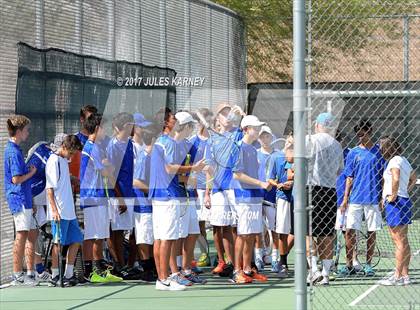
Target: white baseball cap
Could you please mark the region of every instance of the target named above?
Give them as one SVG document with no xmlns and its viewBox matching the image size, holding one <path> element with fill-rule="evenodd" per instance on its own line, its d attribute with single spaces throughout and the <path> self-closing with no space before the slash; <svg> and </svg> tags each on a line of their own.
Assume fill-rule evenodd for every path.
<svg viewBox="0 0 420 310">
<path fill-rule="evenodd" d="M 265 132 L 271 134 L 269 135 L 273 135 L 272 131 L 269 126 L 266 125 L 262 126 L 262 127 L 259 134 L 260 135 Z"/>
<path fill-rule="evenodd" d="M 241 123 L 241 127 L 244 128 L 248 126 L 258 127 L 266 124 L 265 122 L 261 122 L 256 116 L 252 115 L 247 115 L 242 119 Z"/>
<path fill-rule="evenodd" d="M 177 112 L 175 115 L 176 120 L 178 121 L 179 125 L 183 125 L 189 123 L 197 123 L 197 121 L 187 112 L 181 111 L 183 112 Z"/>
</svg>

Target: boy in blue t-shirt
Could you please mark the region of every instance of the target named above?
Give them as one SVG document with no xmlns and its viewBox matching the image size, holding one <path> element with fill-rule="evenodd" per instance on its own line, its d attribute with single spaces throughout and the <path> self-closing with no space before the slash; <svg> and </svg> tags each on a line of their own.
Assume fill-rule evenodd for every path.
<svg viewBox="0 0 420 310">
<path fill-rule="evenodd" d="M 272 164 L 276 156 L 280 156 L 284 152 L 273 149 L 271 144 L 273 140 L 273 135 L 269 126 L 262 126 L 259 136 L 259 140 L 261 147 L 258 151 L 259 179 L 264 182 L 268 180 Z M 272 206 L 276 204 L 276 188 L 274 187 L 269 191 L 264 191 L 263 212 L 265 225 L 267 225 L 267 229 L 271 231 L 273 242 L 273 246 L 271 254 L 271 263 L 273 272 L 278 272 L 278 234 L 275 232 L 276 208 Z M 255 263 L 258 269 L 262 270 L 265 264 L 264 257 L 266 253 L 263 252 L 267 249 L 263 249 L 264 244 L 263 240 L 264 236 L 262 234 L 257 236 L 256 240 L 255 255 Z"/>
<path fill-rule="evenodd" d="M 141 265 L 144 271 L 142 279 L 146 281 L 156 281 L 154 274 L 153 247 L 154 240 L 153 233 L 152 208 L 152 203 L 150 199 L 148 199 L 150 176 L 151 162 L 151 154 L 154 142 L 157 135 L 157 130 L 152 126 L 142 129 L 142 140 L 144 143 L 144 149 L 139 152 L 136 157 L 133 185 L 136 198 L 136 202 L 134 208 L 134 225 L 136 242 Z"/>
<path fill-rule="evenodd" d="M 233 170 L 233 177 L 238 181 L 237 186 L 234 190 L 235 195 L 237 218 L 237 237 L 235 243 L 234 270 L 232 280 L 235 284 L 245 283 L 249 283 L 254 280 L 263 282 L 267 281 L 267 277 L 259 273 L 256 269 L 251 267 L 252 257 L 256 235 L 262 233 L 262 202 L 264 195 L 264 190 L 270 190 L 271 186 L 268 182 L 259 180 L 257 156 L 257 149 L 252 145 L 258 138 L 261 127 L 264 123 L 259 121 L 257 117 L 253 115 L 246 115 L 241 122 L 241 127 L 244 132 L 244 136 L 240 143 L 239 159 Z"/>
<path fill-rule="evenodd" d="M 280 260 L 278 263 L 278 275 L 280 278 L 284 278 L 288 276 L 287 256 L 289 251 L 288 236 L 293 234 L 293 198 L 292 193 L 294 172 L 293 171 L 293 144 L 287 144 L 285 148 L 285 152 L 284 156 L 280 155 L 275 157 L 269 177 L 269 183 L 277 188 L 276 195 L 276 227 L 275 231 L 279 234 L 279 247 Z"/>
<path fill-rule="evenodd" d="M 115 133 L 114 137 L 110 141 L 106 149 L 107 159 L 114 170 L 112 179 L 116 181 L 111 183 L 109 192 L 110 196 L 116 198 L 111 198 L 110 208 L 111 236 L 109 243 L 111 251 L 115 264 L 114 268 L 117 273 L 121 272 L 125 262 L 123 246 L 124 231 L 132 231 L 134 224 L 133 210 L 134 206 L 133 176 L 134 172 L 134 159 L 133 144 L 130 138 L 133 130 L 134 119 L 132 114 L 123 112 L 116 115 L 113 119 L 112 125 Z"/>
<path fill-rule="evenodd" d="M 37 285 L 33 272 L 33 266 L 28 266 L 28 274 L 26 278 L 23 273 L 23 259 L 28 233 L 31 228 L 32 216 L 32 205 L 31 184 L 30 179 L 36 172 L 35 166 L 26 167 L 22 152 L 19 146 L 19 144 L 27 140 L 29 133 L 30 120 L 26 117 L 22 115 L 16 115 L 7 119 L 7 127 L 9 135 L 9 139 L 6 146 L 4 156 L 4 180 L 5 196 L 10 210 L 13 216 L 16 235 L 13 250 L 13 278 L 12 285 L 18 285 L 22 284 Z"/>
<path fill-rule="evenodd" d="M 104 183 L 104 178 L 108 177 L 112 177 L 112 168 L 103 164 L 105 152 L 99 147 L 105 136 L 105 131 L 102 123 L 102 115 L 94 113 L 89 116 L 83 124 L 85 131 L 89 134 L 88 139 L 85 143 L 82 151 L 80 171 L 80 205 L 84 214 L 84 231 L 83 254 L 85 270 L 85 278 L 93 283 L 114 282 L 120 282 L 122 279 L 111 274 L 107 268 L 107 264 L 104 259 L 103 254 L 103 244 L 105 240 L 109 238 L 109 228 L 108 199 L 106 193 L 106 187 Z M 93 270 L 92 267 L 92 259 L 93 261 Z"/>
<path fill-rule="evenodd" d="M 382 221 L 381 212 L 379 208 L 380 196 L 382 185 L 382 178 L 385 165 L 385 161 L 381 155 L 379 147 L 372 142 L 372 126 L 368 120 L 362 120 L 354 129 L 359 139 L 359 144 L 356 148 L 351 149 L 347 156 L 344 172 L 347 178 L 345 191 L 342 203 L 340 209 L 342 213 L 348 212 L 346 226 L 346 266 L 339 271 L 340 275 L 344 276 L 355 273 L 352 263 L 353 257 L 353 248 L 356 243 L 356 237 L 355 230 L 361 230 L 363 214 L 364 214 L 367 225 L 368 232 L 366 265 L 364 267 L 364 272 L 366 276 L 374 276 L 375 273 L 371 265 L 374 250 L 376 241 L 376 232 L 382 228 Z"/>
</svg>

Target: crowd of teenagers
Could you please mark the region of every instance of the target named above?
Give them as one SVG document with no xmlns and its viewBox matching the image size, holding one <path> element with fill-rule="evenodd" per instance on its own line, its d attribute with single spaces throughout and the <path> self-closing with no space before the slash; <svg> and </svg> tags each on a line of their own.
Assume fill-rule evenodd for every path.
<svg viewBox="0 0 420 310">
<path fill-rule="evenodd" d="M 29 151 L 26 160 L 19 145 L 30 136 L 30 120 L 22 115 L 11 116 L 7 121 L 9 136 L 4 155 L 4 186 L 7 201 L 14 220 L 15 240 L 13 251 L 13 285 L 36 285 L 43 281 L 53 285 L 75 286 L 80 280 L 74 276 L 76 255 L 82 252 L 84 281 L 94 283 L 116 282 L 133 279 L 155 282 L 157 290 L 183 290 L 192 285 L 207 283 L 201 268 L 211 265 L 206 228 L 211 226 L 217 258 L 211 273 L 224 277 L 237 284 L 267 281 L 267 273 L 271 272 L 281 279 L 289 276 L 288 255 L 293 247 L 294 143 L 292 133 L 285 138 L 285 145 L 280 151 L 273 146 L 274 135 L 269 126 L 253 115 L 246 115 L 240 107 L 220 102 L 213 110 L 202 108 L 194 112 L 182 111 L 174 112 L 167 108 L 160 109 L 151 121 L 139 113 L 120 113 L 109 119 L 99 114 L 95 106 L 85 105 L 80 112 L 81 130 L 75 134 L 57 134 L 53 143 L 39 142 Z M 366 277 L 376 274 L 371 264 L 377 231 L 382 228 L 382 210 L 395 245 L 396 263 L 394 275 L 380 282 L 385 285 L 410 284 L 409 272 L 410 250 L 407 235 L 412 209 L 408 191 L 415 185 L 416 177 L 397 140 L 392 137 L 382 137 L 377 145 L 372 139 L 373 127 L 367 119 L 356 124 L 354 129 L 359 144 L 351 149 L 343 148 L 334 129 L 337 120 L 329 113 L 320 113 L 315 122 L 315 133 L 307 137 L 308 171 L 308 187 L 311 193 L 310 223 L 306 229 L 313 251 L 308 253 L 308 282 L 328 286 L 331 276 L 336 230 L 344 230 L 346 239 L 346 264 L 337 272 L 339 276 L 349 276 L 361 271 Z M 234 142 L 238 152 L 225 151 L 233 166 L 219 166 L 213 147 L 212 131 Z M 54 240 L 50 266 L 46 267 L 38 249 L 39 228 L 49 223 Z M 366 265 L 358 264 L 355 246 L 356 231 L 362 228 L 362 221 L 366 222 L 368 233 Z M 60 278 L 58 255 L 64 254 L 66 263 Z M 272 242 L 270 251 L 263 231 L 270 231 Z M 84 216 L 77 218 L 76 200 Z M 196 246 L 201 250 L 201 256 L 193 257 Z M 107 136 L 107 128 L 112 128 L 113 133 Z"/>
</svg>

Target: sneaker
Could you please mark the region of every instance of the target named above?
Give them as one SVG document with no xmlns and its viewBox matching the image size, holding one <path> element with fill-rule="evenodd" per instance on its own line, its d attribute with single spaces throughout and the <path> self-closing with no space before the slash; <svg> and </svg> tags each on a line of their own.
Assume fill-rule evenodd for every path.
<svg viewBox="0 0 420 310">
<path fill-rule="evenodd" d="M 22 273 L 16 276 L 17 275 L 14 275 L 12 276 L 12 280 L 11 284 L 12 286 L 16 286 L 23 285 L 25 280 L 25 278 L 24 273 Z"/>
<path fill-rule="evenodd" d="M 212 271 L 213 274 L 218 274 L 222 272 L 226 266 L 226 264 L 223 260 L 219 260 L 218 264 L 217 265 Z"/>
<path fill-rule="evenodd" d="M 37 280 L 35 275 L 26 275 L 24 278 L 24 285 L 29 286 L 37 286 L 39 284 Z"/>
<path fill-rule="evenodd" d="M 95 269 L 91 274 L 89 278 L 89 282 L 94 283 L 106 283 L 108 282 L 106 277 L 104 273 L 98 273 L 97 269 L 96 271 Z"/>
<path fill-rule="evenodd" d="M 231 262 L 227 262 L 229 263 L 225 264 L 223 271 L 219 273 L 219 276 L 223 277 L 227 277 L 231 278 L 233 274 L 234 268 L 233 263 Z"/>
<path fill-rule="evenodd" d="M 357 272 L 362 272 L 364 269 L 362 265 L 357 261 L 354 261 L 353 264 L 353 269 Z"/>
<path fill-rule="evenodd" d="M 258 282 L 267 282 L 268 280 L 267 276 L 263 275 L 264 274 L 258 273 L 259 272 L 255 269 L 252 269 L 251 273 L 246 273 L 244 274 L 250 277 L 254 280 Z"/>
<path fill-rule="evenodd" d="M 323 277 L 320 271 L 317 271 L 313 273 L 308 273 L 307 280 L 307 284 L 310 285 L 311 283 L 314 284 L 322 280 Z"/>
<path fill-rule="evenodd" d="M 37 273 L 36 272 L 36 277 L 39 283 L 40 282 L 49 282 L 51 278 L 51 273 L 50 275 L 47 271 L 43 271 L 41 274 Z"/>
<path fill-rule="evenodd" d="M 403 276 L 402 278 L 403 280 L 403 284 L 405 285 L 409 285 L 413 284 L 413 282 L 408 275 L 407 276 Z"/>
<path fill-rule="evenodd" d="M 234 272 L 232 277 L 231 280 L 233 283 L 237 284 L 241 284 L 252 283 L 253 281 L 253 279 L 245 274 L 242 270 L 238 272 Z"/>
<path fill-rule="evenodd" d="M 397 286 L 404 285 L 404 280 L 401 276 L 401 278 L 396 278 L 395 275 L 393 275 L 387 278 L 382 279 L 379 281 L 378 282 L 379 285 L 386 286 Z"/>
<path fill-rule="evenodd" d="M 169 291 L 171 288 L 170 283 L 171 282 L 167 280 L 165 281 L 164 282 L 158 279 L 157 281 L 156 279 L 156 283 L 155 288 L 157 290 L 165 291 Z"/>
<path fill-rule="evenodd" d="M 50 279 L 49 284 L 50 287 L 56 287 L 59 283 L 59 275 L 56 276 Z"/>
<path fill-rule="evenodd" d="M 337 275 L 339 277 L 346 277 L 351 275 L 355 275 L 357 273 L 355 269 L 352 267 L 347 266 L 343 266 L 338 270 Z"/>
<path fill-rule="evenodd" d="M 170 276 L 170 280 L 172 284 L 173 281 L 182 286 L 192 286 L 193 283 L 189 280 L 183 276 L 179 273 L 178 273 Z"/>
<path fill-rule="evenodd" d="M 288 271 L 286 267 L 286 266 L 278 264 L 279 265 L 277 275 L 277 277 L 282 278 L 287 278 L 288 276 Z"/>
<path fill-rule="evenodd" d="M 264 265 L 265 265 L 263 260 L 259 258 L 255 260 L 255 264 L 258 270 L 261 271 L 264 269 Z"/>
<path fill-rule="evenodd" d="M 199 258 L 197 262 L 197 266 L 200 267 L 205 267 L 210 266 L 210 259 L 207 253 L 202 253 Z"/>
<path fill-rule="evenodd" d="M 192 268 L 192 272 L 196 274 L 202 274 L 204 271 L 200 268 L 197 266 L 193 267 Z"/>
<path fill-rule="evenodd" d="M 123 278 L 121 277 L 115 276 L 117 275 L 112 274 L 110 269 L 107 269 L 104 273 L 106 281 L 107 282 L 111 283 L 122 282 L 123 280 Z"/>
<path fill-rule="evenodd" d="M 153 272 L 152 270 L 146 270 L 140 273 L 140 280 L 147 282 L 154 282 L 158 279 L 157 278 Z"/>
<path fill-rule="evenodd" d="M 321 281 L 318 281 L 316 284 L 316 285 L 321 286 L 328 286 L 329 284 L 329 277 L 327 276 L 323 276 Z"/>
<path fill-rule="evenodd" d="M 271 271 L 275 273 L 278 273 L 279 271 L 279 262 L 275 261 L 272 261 L 271 266 Z"/>
<path fill-rule="evenodd" d="M 70 278 L 64 277 L 63 280 L 63 286 L 66 287 L 70 287 L 74 286 L 78 284 L 78 280 L 77 279 L 74 275 Z"/>
<path fill-rule="evenodd" d="M 195 273 L 190 273 L 192 274 L 186 275 L 184 273 L 184 277 L 188 280 L 194 284 L 206 284 L 207 282 L 207 280 L 202 278 L 197 275 L 193 274 Z"/>
<path fill-rule="evenodd" d="M 373 277 L 375 274 L 375 272 L 371 266 L 372 265 L 366 264 L 363 270 L 365 276 L 369 277 Z"/>
<path fill-rule="evenodd" d="M 141 278 L 141 274 L 143 271 L 142 269 L 135 267 L 131 268 L 125 268 L 125 269 L 121 271 L 123 281 L 124 280 L 140 280 Z"/>
</svg>

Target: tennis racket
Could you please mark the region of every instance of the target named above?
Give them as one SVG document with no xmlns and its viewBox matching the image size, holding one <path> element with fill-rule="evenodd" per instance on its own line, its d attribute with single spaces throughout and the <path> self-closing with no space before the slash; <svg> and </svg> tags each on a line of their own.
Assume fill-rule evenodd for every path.
<svg viewBox="0 0 420 310">
<path fill-rule="evenodd" d="M 183 217 L 186 213 L 188 209 L 189 203 L 189 193 L 186 185 L 185 183 L 184 188 L 186 195 L 186 203 L 181 203 L 181 212 L 180 217 Z M 186 157 L 184 164 L 185 166 L 189 166 L 190 164 L 191 158 L 191 154 L 187 154 Z"/>
<path fill-rule="evenodd" d="M 196 113 L 200 123 L 208 130 L 209 134 L 209 151 L 211 152 L 212 158 L 216 164 L 218 169 L 233 169 L 237 162 L 239 156 L 240 144 L 239 134 L 235 132 L 226 134 L 222 134 L 213 129 L 200 112 Z"/>
</svg>

